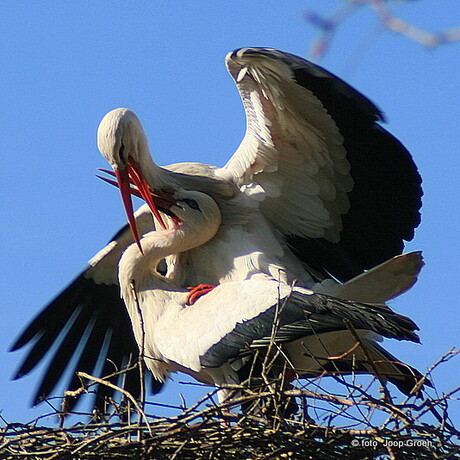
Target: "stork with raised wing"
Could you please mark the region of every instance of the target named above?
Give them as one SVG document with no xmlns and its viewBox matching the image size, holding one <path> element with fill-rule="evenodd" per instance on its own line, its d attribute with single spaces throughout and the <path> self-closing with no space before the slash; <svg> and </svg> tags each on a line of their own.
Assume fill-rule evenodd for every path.
<svg viewBox="0 0 460 460">
<path fill-rule="evenodd" d="M 362 95 L 323 69 L 295 56 L 270 49 L 244 48 L 227 55 L 227 66 L 239 89 L 247 115 L 247 130 L 241 145 L 223 168 L 197 163 L 186 163 L 160 168 L 151 159 L 146 138 L 138 118 L 123 109 L 118 109 L 108 114 L 101 123 L 98 135 L 98 147 L 119 174 L 141 174 L 152 188 L 180 188 L 205 191 L 214 198 L 244 196 L 277 231 L 283 235 L 298 257 L 318 272 L 345 281 L 399 254 L 403 247 L 403 239 L 412 239 L 414 227 L 418 225 L 421 192 L 419 175 L 407 150 L 377 123 L 383 118 L 377 108 Z"/>
<path fill-rule="evenodd" d="M 143 352 L 146 363 L 157 380 L 164 381 L 171 372 L 183 371 L 203 382 L 221 387 L 227 384 L 237 384 L 244 380 L 244 364 L 250 347 L 267 348 L 271 338 L 282 347 L 290 378 L 316 376 L 326 372 L 332 374 L 376 372 L 381 380 L 389 380 L 408 395 L 422 377 L 418 371 L 402 363 L 378 345 L 381 335 L 392 338 L 417 341 L 416 326 L 409 318 L 398 315 L 384 305 L 370 305 L 323 295 L 302 287 L 294 287 L 265 275 L 239 281 L 230 281 L 219 285 L 211 292 L 199 298 L 193 306 L 188 304 L 189 292 L 183 287 L 184 267 L 162 276 L 156 268 L 165 257 L 180 255 L 209 242 L 218 234 L 222 219 L 220 209 L 212 198 L 199 191 L 176 191 L 170 210 L 174 217 L 174 225 L 170 228 L 145 234 L 141 240 L 142 254 L 136 244 L 129 246 L 122 256 L 119 265 L 119 279 L 122 295 L 131 318 L 136 339 Z M 347 318 L 360 338 L 359 342 L 343 320 Z M 227 392 L 221 390 L 219 394 L 222 401 Z"/>
<path fill-rule="evenodd" d="M 341 80 L 320 67 L 291 54 L 264 48 L 243 48 L 227 55 L 227 66 L 239 89 L 247 116 L 247 132 L 238 150 L 223 168 L 195 163 L 174 165 L 166 169 L 148 163 L 150 156 L 145 135 L 139 121 L 136 151 L 122 135 L 127 118 L 134 119 L 128 112 L 114 112 L 105 135 L 105 151 L 113 153 L 113 166 L 123 175 L 138 176 L 158 191 L 166 188 L 205 191 L 218 205 L 223 215 L 220 233 L 234 225 L 230 247 L 223 239 L 214 247 L 224 251 L 217 267 L 209 265 L 210 242 L 192 250 L 198 271 L 188 273 L 190 284 L 209 283 L 244 279 L 254 273 L 269 274 L 288 283 L 297 278 L 306 287 L 334 278 L 349 285 L 346 297 L 364 301 L 385 300 L 398 294 L 412 285 L 421 266 L 420 255 L 400 256 L 404 241 L 411 239 L 420 218 L 421 181 L 410 155 L 401 143 L 381 127 L 382 115 L 373 103 Z M 138 352 L 119 293 L 117 267 L 121 254 L 133 240 L 127 228 L 123 228 L 110 243 L 91 259 L 90 266 L 33 320 L 11 348 L 16 350 L 30 342 L 35 342 L 18 370 L 16 377 L 29 373 L 52 347 L 56 350 L 38 388 L 35 400 L 50 393 L 70 362 L 75 363 L 71 370 L 94 371 L 99 360 L 105 360 L 103 375 L 116 369 Z M 137 213 L 136 221 L 140 235 L 153 228 L 151 212 L 144 208 Z M 136 395 L 137 373 L 128 378 L 130 390 Z M 255 233 L 252 238 L 239 240 L 242 230 Z M 361 275 L 363 271 L 383 263 L 377 270 Z M 68 387 L 73 390 L 79 383 L 75 376 Z M 334 289 L 343 290 L 342 285 L 334 284 Z M 101 387 L 101 394 L 112 390 Z"/>
<path fill-rule="evenodd" d="M 262 206 L 270 197 L 261 202 L 252 198 L 228 181 L 221 180 L 223 174 L 218 168 L 192 163 L 182 163 L 169 168 L 161 168 L 154 163 L 149 151 L 148 142 L 140 121 L 130 109 L 121 108 L 110 111 L 102 120 L 98 130 L 98 148 L 114 169 L 133 234 L 138 235 L 132 210 L 130 180 L 137 186 L 138 194 L 148 202 L 160 225 L 164 226 L 163 220 L 156 209 L 151 197 L 150 188 L 157 192 L 180 190 L 198 190 L 209 195 L 216 201 L 222 214 L 222 223 L 216 236 L 206 244 L 192 249 L 182 256 L 187 258 L 187 271 L 184 283 L 210 286 L 229 281 L 243 280 L 263 274 L 290 284 L 294 281 L 299 285 L 310 288 L 318 292 L 332 292 L 339 297 L 342 289 L 347 288 L 346 298 L 371 302 L 384 302 L 403 292 L 413 284 L 421 267 L 421 259 L 418 253 L 398 259 L 399 266 L 407 262 L 406 268 L 410 267 L 409 276 L 379 278 L 380 282 L 370 286 L 364 281 L 370 279 L 371 274 L 367 273 L 363 282 L 359 283 L 348 281 L 344 284 L 338 283 L 326 275 L 325 267 L 318 271 L 315 259 L 308 252 L 297 258 L 287 245 L 288 234 L 281 238 L 276 236 L 283 233 L 274 223 L 277 212 L 268 215 Z M 394 265 L 396 261 L 386 261 L 384 268 Z M 298 223 L 303 218 L 296 219 L 294 213 L 290 218 Z M 381 267 L 373 273 L 382 272 Z M 298 193 L 302 193 L 301 183 Z M 281 201 L 282 195 L 275 198 Z"/>
</svg>

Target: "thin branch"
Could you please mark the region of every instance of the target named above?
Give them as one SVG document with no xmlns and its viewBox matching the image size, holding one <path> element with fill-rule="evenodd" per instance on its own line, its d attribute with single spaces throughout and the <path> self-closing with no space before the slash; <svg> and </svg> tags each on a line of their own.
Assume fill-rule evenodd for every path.
<svg viewBox="0 0 460 460">
<path fill-rule="evenodd" d="M 127 397 L 133 404 L 137 410 L 144 420 L 148 429 L 150 434 L 152 434 L 148 419 L 141 407 L 133 396 L 129 392 L 122 388 L 106 380 L 98 378 L 84 372 L 77 372 L 78 377 L 83 377 L 98 383 L 109 387 L 118 391 Z"/>
<path fill-rule="evenodd" d="M 350 18 L 355 13 L 360 9 L 365 8 L 371 9 L 375 14 L 382 26 L 380 30 L 386 30 L 399 35 L 418 44 L 427 48 L 432 49 L 445 45 L 460 41 L 460 27 L 454 27 L 436 32 L 432 32 L 425 30 L 398 16 L 389 9 L 390 0 L 340 0 L 338 7 L 327 15 L 320 14 L 313 10 L 307 11 L 304 15 L 305 20 L 319 30 L 319 36 L 312 45 L 311 50 L 312 56 L 318 59 L 322 58 L 328 51 L 335 37 L 340 26 Z M 439 8 L 443 8 L 440 4 Z"/>
<path fill-rule="evenodd" d="M 139 348 L 139 356 L 138 367 L 139 365 L 140 402 L 141 412 L 138 413 L 139 417 L 141 417 L 141 413 L 143 413 L 145 406 L 145 381 L 144 377 L 145 367 L 145 328 L 143 314 L 139 301 L 135 284 L 135 280 L 133 278 L 130 282 L 130 285 L 135 302 L 139 318 L 139 322 L 141 329 L 141 342 Z M 143 432 L 139 431 L 139 442 L 142 438 L 142 433 Z M 138 420 L 139 424 L 142 420 Z"/>
</svg>

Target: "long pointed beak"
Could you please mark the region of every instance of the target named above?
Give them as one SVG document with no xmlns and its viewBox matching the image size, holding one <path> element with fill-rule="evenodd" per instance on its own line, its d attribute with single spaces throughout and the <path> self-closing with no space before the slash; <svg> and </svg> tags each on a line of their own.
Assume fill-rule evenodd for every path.
<svg viewBox="0 0 460 460">
<path fill-rule="evenodd" d="M 172 206 L 177 204 L 173 197 L 171 193 L 163 192 L 162 194 L 151 192 L 151 194 L 155 204 L 159 211 L 173 218 L 178 217 L 169 210 Z M 109 184 L 119 189 L 119 184 L 117 181 L 98 175 L 95 176 Z M 142 199 L 142 196 L 138 189 L 139 188 L 131 187 L 130 190 L 130 194 Z M 116 178 L 115 172 L 110 170 L 99 168 L 99 170 L 104 172 Z M 130 183 L 132 184 L 132 180 Z"/>
<path fill-rule="evenodd" d="M 97 176 L 106 182 L 119 188 L 121 196 L 133 237 L 142 255 L 143 252 L 133 210 L 132 195 L 135 195 L 145 200 L 156 218 L 164 230 L 167 228 L 159 211 L 159 206 L 162 211 L 171 216 L 175 222 L 178 218 L 168 210 L 176 203 L 169 192 L 152 193 L 147 182 L 143 177 L 137 164 L 135 163 L 129 163 L 123 171 L 112 171 L 104 169 L 100 170 L 116 177 L 117 182 L 111 180 L 100 176 Z M 131 183 L 135 185 L 138 188 L 132 188 Z"/>
<path fill-rule="evenodd" d="M 153 200 L 149 185 L 144 178 L 137 163 L 133 162 L 129 162 L 128 167 L 130 176 L 132 179 L 134 184 L 138 189 L 141 196 L 146 202 L 149 206 L 153 214 L 157 219 L 163 229 L 167 228 L 164 222 L 162 217 L 159 212 L 154 200 Z"/>
<path fill-rule="evenodd" d="M 123 171 L 117 170 L 115 173 L 123 204 L 125 208 L 126 213 L 133 237 L 141 253 L 143 254 L 143 252 L 137 227 L 134 215 L 133 208 L 131 193 L 130 180 L 129 176 L 128 167 L 126 167 Z"/>
</svg>

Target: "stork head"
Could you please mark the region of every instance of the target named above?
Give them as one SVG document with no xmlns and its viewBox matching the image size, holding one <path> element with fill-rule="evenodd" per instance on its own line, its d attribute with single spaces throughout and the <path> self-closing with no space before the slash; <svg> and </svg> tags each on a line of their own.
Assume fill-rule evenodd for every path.
<svg viewBox="0 0 460 460">
<path fill-rule="evenodd" d="M 151 195 L 149 186 L 141 170 L 145 168 L 145 164 L 153 164 L 148 147 L 148 142 L 141 123 L 135 113 L 126 108 L 117 108 L 106 114 L 100 123 L 97 133 L 97 144 L 101 153 L 111 165 L 115 173 L 122 198 L 133 235 L 141 251 L 140 240 L 135 222 L 130 187 L 130 179 L 136 185 L 142 198 L 148 203 L 153 213 L 162 227 L 166 227 Z"/>
<path fill-rule="evenodd" d="M 168 212 L 173 218 L 174 226 L 164 232 L 152 232 L 159 235 L 155 240 L 155 247 L 169 248 L 169 254 L 183 252 L 200 246 L 206 243 L 214 237 L 218 231 L 222 221 L 222 217 L 220 209 L 215 201 L 208 195 L 202 192 L 179 189 L 174 192 L 171 200 L 165 203 L 160 199 L 159 206 L 168 206 Z M 146 245 L 148 252 L 150 246 Z"/>
<path fill-rule="evenodd" d="M 174 204 L 169 206 L 169 211 L 177 217 L 177 222 L 181 225 L 186 225 L 190 230 L 192 229 L 204 239 L 208 241 L 211 237 L 215 235 L 220 226 L 222 219 L 221 212 L 216 202 L 208 195 L 201 192 L 181 189 L 174 192 L 173 196 L 174 200 Z"/>
<path fill-rule="evenodd" d="M 147 138 L 140 121 L 136 114 L 127 108 L 117 108 L 107 113 L 103 118 L 100 123 L 97 134 L 97 144 L 101 153 L 111 165 L 114 170 L 124 170 L 128 165 L 139 164 L 150 158 L 150 155 Z"/>
</svg>

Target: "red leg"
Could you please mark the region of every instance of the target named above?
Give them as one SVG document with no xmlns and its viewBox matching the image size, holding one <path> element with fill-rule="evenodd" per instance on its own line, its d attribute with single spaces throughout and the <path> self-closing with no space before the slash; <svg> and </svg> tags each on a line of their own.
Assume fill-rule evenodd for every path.
<svg viewBox="0 0 460 460">
<path fill-rule="evenodd" d="M 187 305 L 191 305 L 195 303 L 198 298 L 208 293 L 213 290 L 216 286 L 205 284 L 199 284 L 199 285 L 191 287 L 187 287 L 187 288 L 190 292 L 187 296 L 186 303 Z"/>
</svg>

